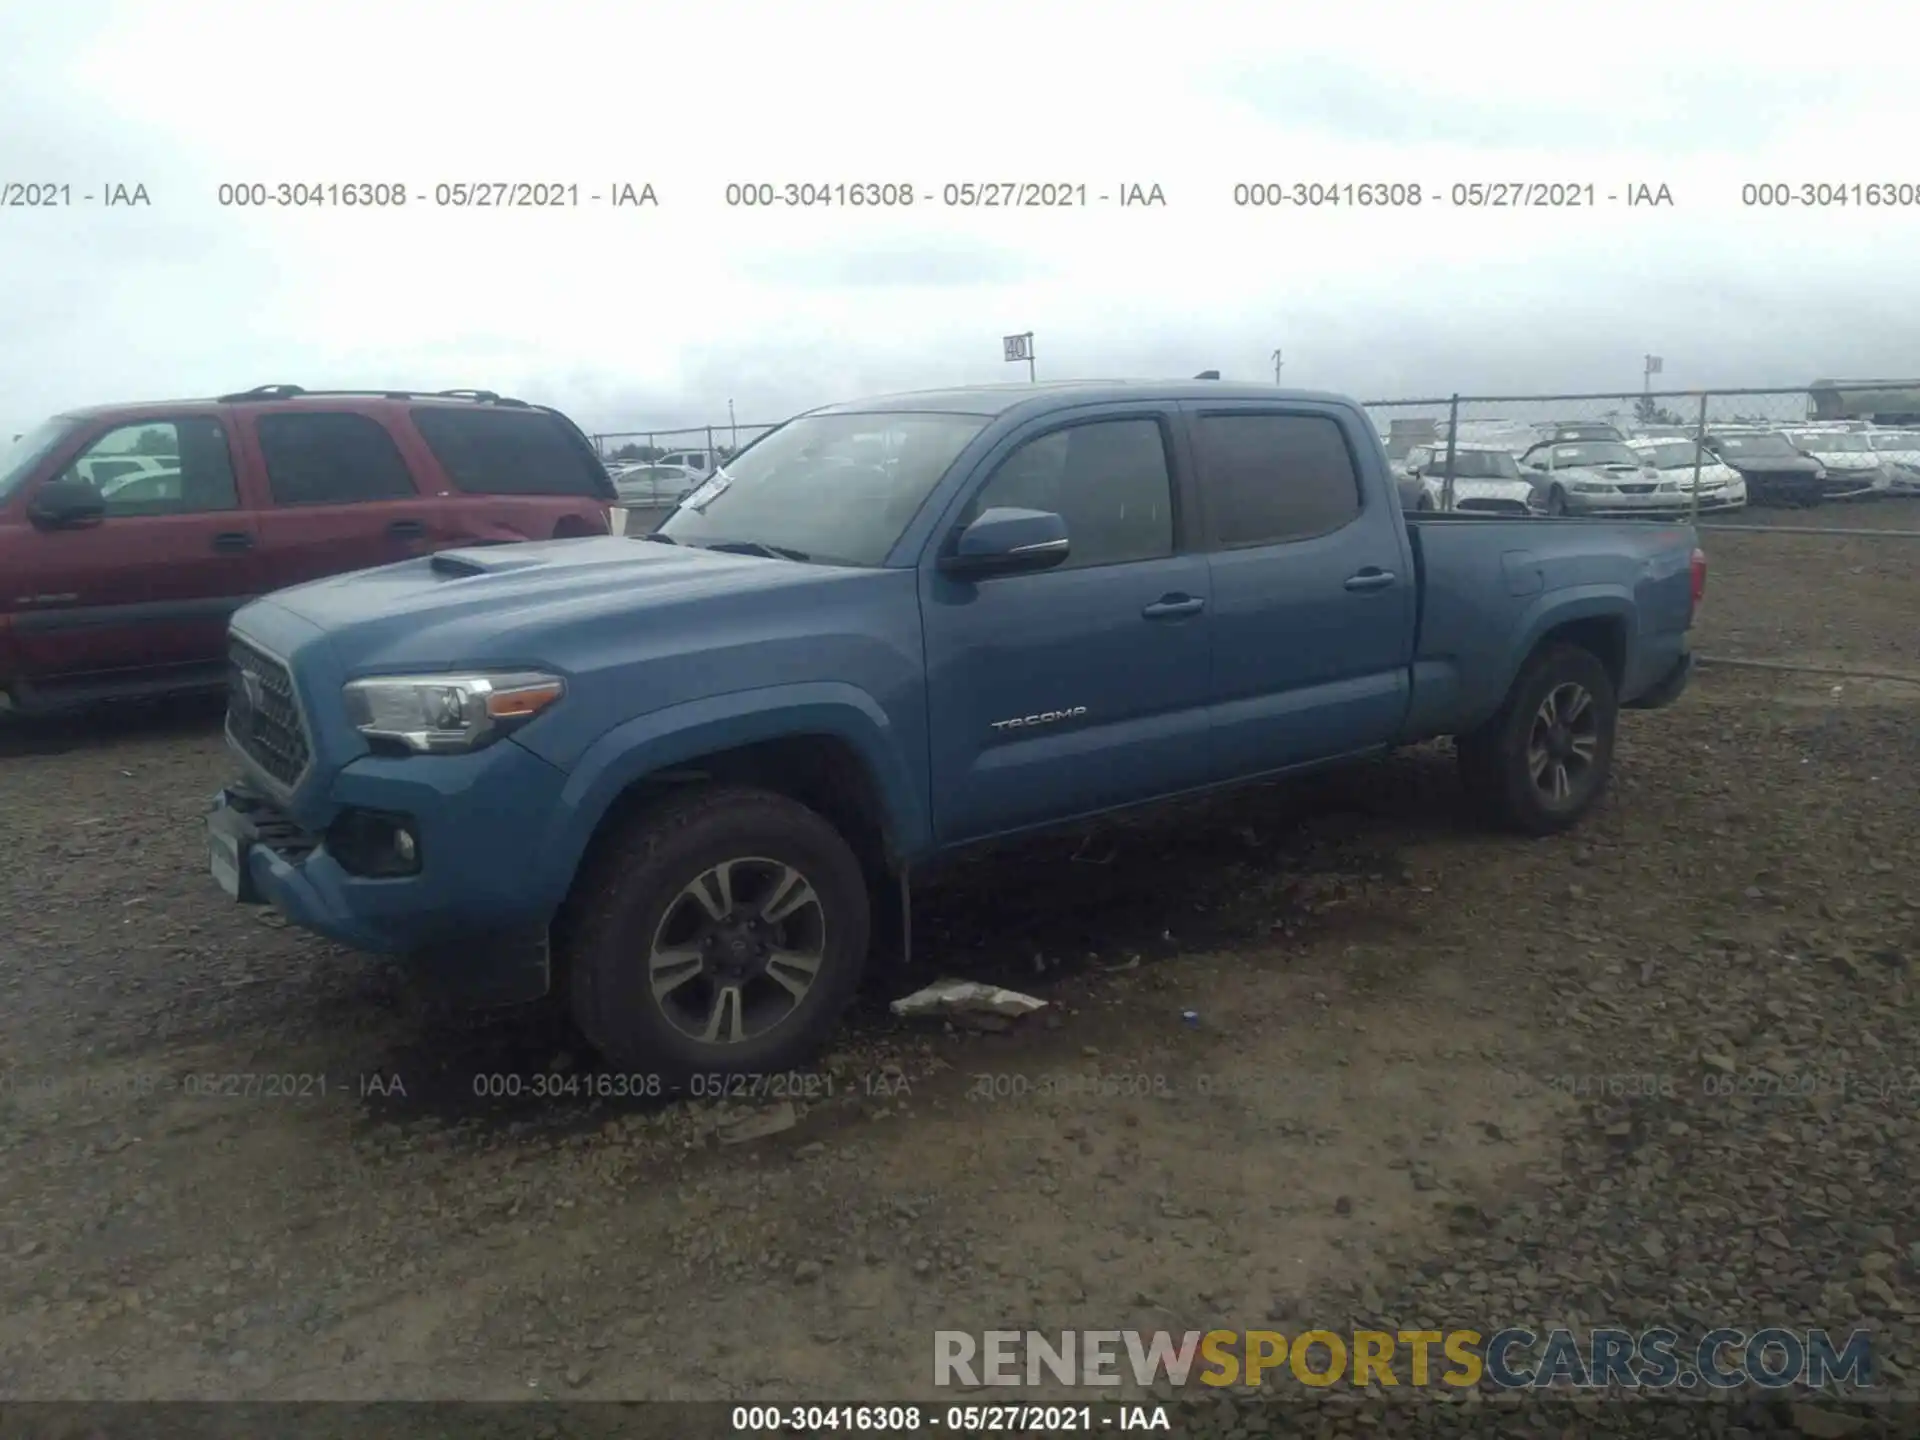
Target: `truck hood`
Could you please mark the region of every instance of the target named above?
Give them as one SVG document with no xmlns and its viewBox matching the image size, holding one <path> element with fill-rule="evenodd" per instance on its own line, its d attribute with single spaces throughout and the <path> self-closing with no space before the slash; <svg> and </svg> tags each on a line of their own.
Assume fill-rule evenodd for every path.
<svg viewBox="0 0 1920 1440">
<path fill-rule="evenodd" d="M 1742 474 L 1776 475 L 1803 474 L 1811 475 L 1824 468 L 1818 461 L 1803 457 L 1759 455 L 1753 456 L 1730 456 L 1724 457 L 1724 463 Z"/>
<path fill-rule="evenodd" d="M 1566 478 L 1588 483 L 1595 483 L 1611 485 L 1657 483 L 1659 474 L 1639 465 L 1607 464 L 1567 467 L 1550 472 L 1550 477 L 1555 479 Z"/>
<path fill-rule="evenodd" d="M 275 592 L 259 603 L 277 605 L 325 633 L 338 660 L 351 670 L 404 664 L 440 668 L 452 656 L 464 663 L 523 662 L 540 659 L 540 636 L 600 620 L 633 622 L 637 612 L 756 596 L 768 592 L 808 590 L 860 578 L 867 571 L 724 553 L 618 537 L 593 537 L 451 550 L 378 568 L 336 576 Z"/>
</svg>

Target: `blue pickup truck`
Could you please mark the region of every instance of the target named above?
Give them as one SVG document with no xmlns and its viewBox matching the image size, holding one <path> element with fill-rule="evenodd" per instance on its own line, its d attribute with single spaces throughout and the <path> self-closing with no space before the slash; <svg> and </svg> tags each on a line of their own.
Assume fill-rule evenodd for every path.
<svg viewBox="0 0 1920 1440">
<path fill-rule="evenodd" d="M 833 406 L 800 415 L 726 462 L 651 533 L 455 550 L 289 588 L 245 606 L 232 620 L 227 735 L 244 777 L 218 796 L 207 820 L 211 870 L 227 894 L 355 947 L 409 957 L 437 982 L 494 1002 L 562 993 L 586 1036 L 612 1063 L 662 1074 L 774 1071 L 799 1061 L 830 1032 L 872 950 L 905 936 L 909 877 L 976 842 L 1453 735 L 1466 785 L 1496 820 L 1536 836 L 1571 826 L 1606 789 L 1619 709 L 1671 703 L 1691 675 L 1687 634 L 1705 586 L 1705 560 L 1684 524 L 1404 515 L 1378 435 L 1356 403 L 1330 395 L 1204 382 L 969 387 Z"/>
</svg>

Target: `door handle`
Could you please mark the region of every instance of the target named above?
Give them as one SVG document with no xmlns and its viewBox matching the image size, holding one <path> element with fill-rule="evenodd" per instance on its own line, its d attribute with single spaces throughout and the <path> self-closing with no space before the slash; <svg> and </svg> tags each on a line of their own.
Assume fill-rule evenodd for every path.
<svg viewBox="0 0 1920 1440">
<path fill-rule="evenodd" d="M 1165 596 L 1160 600 L 1144 607 L 1142 616 L 1149 619 L 1174 618 L 1196 614 L 1204 608 L 1204 598 L 1175 594 Z"/>
<path fill-rule="evenodd" d="M 1396 579 L 1395 573 L 1368 566 L 1345 581 L 1345 588 L 1350 591 L 1368 591 L 1386 588 L 1394 584 Z"/>
<path fill-rule="evenodd" d="M 387 527 L 389 535 L 398 539 L 418 539 L 426 537 L 426 527 L 424 522 L 417 520 L 396 520 Z"/>
<path fill-rule="evenodd" d="M 213 536 L 211 543 L 214 550 L 222 552 L 241 552 L 251 549 L 255 543 L 253 535 L 246 532 L 222 532 Z"/>
</svg>

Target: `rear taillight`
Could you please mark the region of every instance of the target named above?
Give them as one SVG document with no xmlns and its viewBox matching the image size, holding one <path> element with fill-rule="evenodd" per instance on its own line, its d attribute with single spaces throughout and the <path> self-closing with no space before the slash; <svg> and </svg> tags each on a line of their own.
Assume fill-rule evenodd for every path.
<svg viewBox="0 0 1920 1440">
<path fill-rule="evenodd" d="M 1704 597 L 1707 579 L 1707 559 L 1704 551 L 1697 547 L 1692 551 L 1690 568 L 1692 604 L 1696 607 L 1701 603 Z"/>
</svg>

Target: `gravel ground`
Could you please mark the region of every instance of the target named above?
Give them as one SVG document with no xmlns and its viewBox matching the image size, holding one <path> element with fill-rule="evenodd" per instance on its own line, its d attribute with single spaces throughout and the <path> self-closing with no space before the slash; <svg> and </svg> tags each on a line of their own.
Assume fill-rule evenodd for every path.
<svg viewBox="0 0 1920 1440">
<path fill-rule="evenodd" d="M 1009 1034 L 963 1034 L 889 1019 L 883 1001 L 925 976 L 882 976 L 794 1107 L 791 1127 L 745 1138 L 779 1107 L 741 1100 L 590 1098 L 591 1061 L 552 1015 L 447 1013 L 386 967 L 216 900 L 197 818 L 226 771 L 214 711 L 191 703 L 3 733 L 0 895 L 0 1399 L 927 1398 L 935 1328 L 1498 1328 L 1507 1324 L 1870 1328 L 1883 1392 L 1919 1385 L 1920 1244 L 1914 958 L 1920 954 L 1920 839 L 1914 827 L 1920 684 L 1712 667 L 1677 708 L 1624 720 L 1613 799 L 1576 834 L 1531 844 L 1478 833 L 1465 818 L 1444 746 L 1304 784 L 1266 787 L 978 859 L 924 895 L 917 937 L 929 965 L 1017 984 L 1052 1003 Z M 1713 572 L 1697 644 L 1713 653 L 1920 673 L 1916 540 L 1709 535 Z M 1209 1400 L 1194 1430 L 1348 1429 L 1360 1418 L 1334 1396 L 1317 1418 L 1228 1394 Z M 1666 1421 L 1734 1434 L 1794 1433 L 1785 1403 L 1680 1407 Z M 1892 503 L 1845 510 L 1848 522 L 1920 526 Z M 1383 1421 L 1433 1425 L 1460 1408 L 1431 1403 Z M 1646 1408 L 1618 1405 L 1579 1424 L 1641 1425 Z M 1498 1410 L 1515 1433 L 1545 1433 L 1540 1412 Z"/>
</svg>

